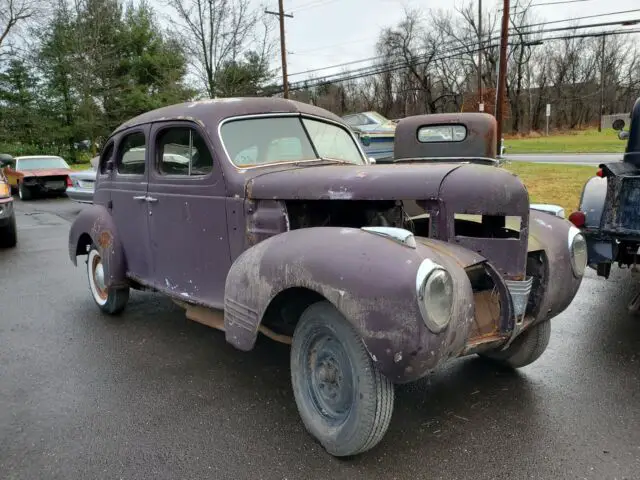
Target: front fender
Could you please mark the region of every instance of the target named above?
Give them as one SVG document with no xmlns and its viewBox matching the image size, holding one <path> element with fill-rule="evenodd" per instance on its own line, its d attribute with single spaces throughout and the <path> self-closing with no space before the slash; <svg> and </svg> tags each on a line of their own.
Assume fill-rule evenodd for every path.
<svg viewBox="0 0 640 480">
<path fill-rule="evenodd" d="M 126 262 L 123 249 L 117 231 L 115 224 L 108 210 L 103 205 L 91 205 L 82 211 L 76 218 L 70 227 L 68 248 L 70 258 L 74 265 L 77 265 L 77 256 L 86 253 L 86 246 L 92 244 L 96 246 L 100 253 L 105 271 L 105 280 L 107 287 L 124 285 L 127 283 L 126 276 Z"/>
<path fill-rule="evenodd" d="M 226 279 L 225 294 L 225 333 L 227 341 L 241 350 L 250 350 L 255 343 L 259 325 L 268 306 L 278 293 L 290 288 L 301 287 L 317 292 L 333 304 L 358 331 L 373 359 L 384 374 L 396 382 L 409 381 L 422 376 L 444 359 L 455 356 L 464 349 L 474 314 L 471 286 L 459 256 L 453 256 L 443 241 L 432 249 L 430 240 L 421 239 L 415 249 L 358 229 L 333 227 L 318 227 L 291 231 L 271 237 L 248 249 L 235 260 Z M 416 291 L 416 275 L 423 258 L 429 258 L 448 269 L 454 280 L 457 298 L 450 325 L 437 335 L 427 329 L 420 313 Z"/>
<path fill-rule="evenodd" d="M 529 233 L 529 254 L 539 251 L 544 251 L 543 268 L 546 273 L 543 285 L 538 286 L 538 292 L 532 292 L 536 300 L 536 322 L 549 319 L 559 314 L 567 308 L 577 293 L 583 277 L 576 278 L 571 267 L 569 244 L 569 231 L 572 225 L 568 220 L 542 212 L 531 210 Z"/>
</svg>

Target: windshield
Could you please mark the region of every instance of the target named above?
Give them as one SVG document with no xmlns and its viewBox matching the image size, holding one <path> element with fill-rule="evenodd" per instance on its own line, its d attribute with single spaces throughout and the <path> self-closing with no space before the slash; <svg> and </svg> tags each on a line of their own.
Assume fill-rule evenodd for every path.
<svg viewBox="0 0 640 480">
<path fill-rule="evenodd" d="M 47 169 L 58 169 L 56 168 L 67 169 L 71 167 L 60 157 L 32 157 L 34 158 L 18 159 L 16 163 L 16 170 L 24 170 Z"/>
<path fill-rule="evenodd" d="M 377 112 L 366 112 L 366 115 L 373 119 L 377 122 L 381 124 L 390 123 L 390 120 L 383 116 Z"/>
<path fill-rule="evenodd" d="M 366 163 L 352 136 L 342 127 L 313 119 L 296 117 L 270 117 L 268 118 L 255 118 L 236 120 L 223 124 L 221 131 L 221 138 L 233 164 L 239 167 L 247 167 L 279 163 L 316 160 L 320 158 L 361 165 Z"/>
</svg>

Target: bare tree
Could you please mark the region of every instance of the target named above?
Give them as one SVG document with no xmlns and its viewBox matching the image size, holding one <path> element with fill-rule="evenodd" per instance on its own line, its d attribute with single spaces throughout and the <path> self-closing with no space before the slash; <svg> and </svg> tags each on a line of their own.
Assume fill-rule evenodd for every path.
<svg viewBox="0 0 640 480">
<path fill-rule="evenodd" d="M 272 23 L 263 18 L 261 9 L 251 9 L 251 0 L 166 0 L 176 13 L 178 22 L 172 19 L 173 29 L 184 42 L 184 46 L 191 56 L 192 66 L 201 80 L 207 94 L 211 97 L 217 96 L 216 73 L 226 64 L 237 61 L 248 51 L 256 52 L 262 59 L 267 59 L 271 54 L 273 43 L 269 34 L 272 28 Z"/>
<path fill-rule="evenodd" d="M 41 0 L 0 0 L 0 48 L 2 48 L 11 32 L 15 30 L 20 24 L 34 18 L 41 9 L 44 2 Z"/>
</svg>

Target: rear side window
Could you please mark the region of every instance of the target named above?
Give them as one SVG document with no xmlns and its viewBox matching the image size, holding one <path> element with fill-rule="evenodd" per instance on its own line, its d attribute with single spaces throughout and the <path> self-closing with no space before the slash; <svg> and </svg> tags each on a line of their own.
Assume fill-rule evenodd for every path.
<svg viewBox="0 0 640 480">
<path fill-rule="evenodd" d="M 124 137 L 121 141 L 117 163 L 117 170 L 119 174 L 140 175 L 145 174 L 146 140 L 144 133 L 140 132 L 135 132 Z"/>
</svg>

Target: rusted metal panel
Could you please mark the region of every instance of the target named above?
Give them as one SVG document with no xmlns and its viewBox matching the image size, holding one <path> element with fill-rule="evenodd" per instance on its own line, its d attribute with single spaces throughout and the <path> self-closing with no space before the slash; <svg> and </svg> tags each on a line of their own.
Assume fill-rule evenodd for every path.
<svg viewBox="0 0 640 480">
<path fill-rule="evenodd" d="M 252 348 L 257 334 L 259 320 L 272 299 L 287 288 L 302 287 L 318 292 L 334 304 L 361 334 L 370 353 L 379 366 L 393 381 L 402 382 L 421 377 L 440 362 L 452 356 L 457 356 L 464 348 L 473 319 L 473 302 L 470 283 L 461 265 L 481 259 L 473 254 L 451 255 L 442 242 L 420 239 L 417 249 L 412 249 L 361 230 L 335 227 L 318 227 L 292 231 L 267 239 L 244 252 L 231 267 L 226 286 L 226 301 L 234 304 L 225 320 L 226 340 L 244 351 Z M 436 335 L 427 330 L 419 312 L 415 283 L 417 270 L 423 258 L 430 258 L 447 268 L 454 278 L 457 297 L 453 320 L 446 330 Z"/>
<path fill-rule="evenodd" d="M 105 282 L 108 287 L 126 284 L 127 278 L 126 261 L 120 235 L 110 214 L 102 205 L 91 205 L 79 213 L 72 225 L 69 234 L 69 255 L 73 263 L 77 264 L 77 255 L 86 253 L 78 250 L 83 235 L 88 235 L 92 243 L 99 249 L 105 271 Z"/>
<path fill-rule="evenodd" d="M 491 115 L 484 113 L 468 113 L 433 114 L 412 116 L 400 120 L 395 129 L 394 159 L 401 159 L 437 157 L 475 157 L 496 158 L 496 144 L 497 126 L 495 118 Z M 421 128 L 441 125 L 463 125 L 466 129 L 466 138 L 461 141 L 423 142 L 419 140 L 418 133 Z"/>
<path fill-rule="evenodd" d="M 247 182 L 247 197 L 259 199 L 301 199 L 334 200 L 391 200 L 414 199 L 437 199 L 442 180 L 451 172 L 462 167 L 457 165 L 378 165 L 374 167 L 345 165 L 326 165 L 315 168 L 303 167 L 277 171 L 260 175 Z M 488 170 L 485 174 L 490 177 L 492 170 Z"/>
</svg>

